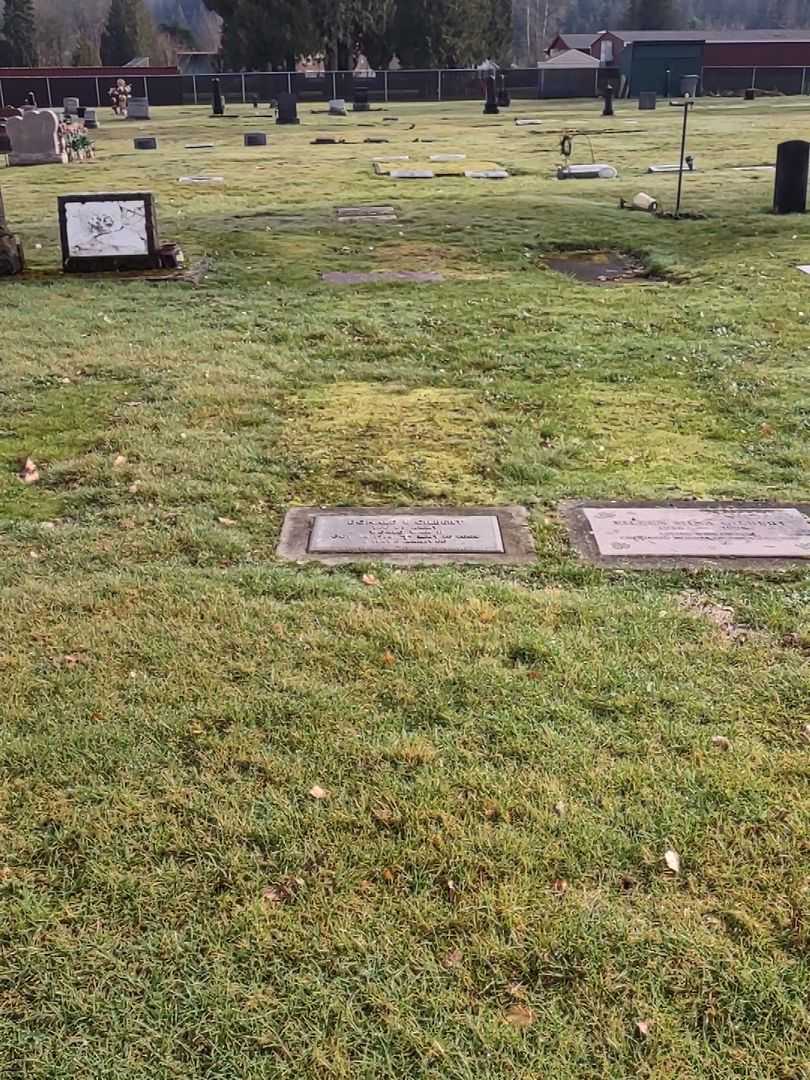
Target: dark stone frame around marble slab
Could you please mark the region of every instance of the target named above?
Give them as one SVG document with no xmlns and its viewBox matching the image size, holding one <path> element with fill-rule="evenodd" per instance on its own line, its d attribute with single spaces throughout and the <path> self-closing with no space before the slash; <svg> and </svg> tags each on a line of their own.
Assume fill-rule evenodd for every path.
<svg viewBox="0 0 810 1080">
<path fill-rule="evenodd" d="M 667 500 L 659 501 L 641 500 L 621 501 L 599 500 L 577 500 L 560 503 L 558 510 L 567 528 L 571 544 L 580 558 L 593 565 L 604 568 L 645 570 L 698 569 L 748 571 L 762 571 L 810 569 L 810 558 L 790 557 L 697 556 L 675 555 L 669 556 L 641 555 L 627 556 L 602 554 L 584 512 L 588 509 L 674 509 L 742 511 L 794 509 L 810 518 L 810 503 L 800 502 L 728 500 Z"/>
<path fill-rule="evenodd" d="M 327 565 L 378 562 L 401 566 L 464 564 L 528 565 L 536 562 L 535 544 L 529 525 L 528 510 L 518 505 L 482 506 L 331 507 L 295 506 L 286 512 L 276 556 L 286 561 L 313 562 Z M 387 517 L 418 515 L 440 515 L 444 517 L 497 517 L 504 549 L 501 553 L 407 553 L 354 552 L 321 554 L 307 551 L 315 516 L 341 516 L 345 515 Z"/>
</svg>

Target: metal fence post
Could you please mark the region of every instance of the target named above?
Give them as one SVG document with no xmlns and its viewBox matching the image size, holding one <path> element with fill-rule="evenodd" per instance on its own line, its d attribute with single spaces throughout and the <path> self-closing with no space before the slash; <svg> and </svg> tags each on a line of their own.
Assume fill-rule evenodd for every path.
<svg viewBox="0 0 810 1080">
<path fill-rule="evenodd" d="M 384 70 L 384 101 L 387 103 L 389 100 L 389 89 L 388 70 Z"/>
<path fill-rule="evenodd" d="M 802 96 L 806 94 L 806 79 L 807 69 L 806 67 L 802 69 L 802 75 L 801 94 Z"/>
<path fill-rule="evenodd" d="M 336 74 L 334 71 L 330 74 L 332 75 L 332 87 L 333 91 L 332 96 L 332 100 L 336 99 L 337 95 L 336 90 Z"/>
<path fill-rule="evenodd" d="M 751 88 L 756 88 L 757 67 L 753 67 L 752 71 L 752 75 Z"/>
<path fill-rule="evenodd" d="M 3 82 L 0 78 L 0 107 L 5 107 L 5 103 L 3 89 Z"/>
<path fill-rule="evenodd" d="M 292 92 L 292 81 L 291 74 L 288 70 L 287 75 L 287 81 L 288 93 L 291 94 Z"/>
<path fill-rule="evenodd" d="M 98 77 L 95 78 L 95 83 L 97 102 L 97 107 L 101 106 L 100 81 Z"/>
<path fill-rule="evenodd" d="M 440 68 L 437 72 L 437 99 L 440 103 L 442 99 L 442 71 Z"/>
<path fill-rule="evenodd" d="M 246 90 L 245 75 L 243 71 L 241 75 L 242 97 L 242 104 L 246 103 Z"/>
</svg>

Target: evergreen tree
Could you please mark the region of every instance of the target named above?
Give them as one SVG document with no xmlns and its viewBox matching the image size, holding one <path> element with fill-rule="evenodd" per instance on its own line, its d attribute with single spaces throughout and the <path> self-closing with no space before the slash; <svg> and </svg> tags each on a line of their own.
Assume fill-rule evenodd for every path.
<svg viewBox="0 0 810 1080">
<path fill-rule="evenodd" d="M 38 62 L 34 5 L 33 0 L 6 0 L 2 28 L 2 45 L 0 49 L 3 63 L 8 66 L 19 67 L 35 67 Z"/>
<path fill-rule="evenodd" d="M 636 30 L 664 30 L 677 29 L 680 24 L 680 13 L 677 7 L 676 0 L 629 0 L 626 15 L 626 25 L 621 29 Z"/>
<path fill-rule="evenodd" d="M 155 46 L 155 32 L 149 14 L 144 5 L 143 0 L 112 0 L 101 40 L 101 59 L 103 64 L 111 66 L 120 66 L 128 63 L 136 57 L 150 55 Z"/>
</svg>

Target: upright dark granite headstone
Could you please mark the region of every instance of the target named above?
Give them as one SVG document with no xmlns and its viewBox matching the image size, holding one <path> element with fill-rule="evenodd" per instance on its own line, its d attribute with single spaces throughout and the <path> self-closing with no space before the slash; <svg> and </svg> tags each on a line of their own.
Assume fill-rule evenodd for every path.
<svg viewBox="0 0 810 1080">
<path fill-rule="evenodd" d="M 657 103 L 657 95 L 655 91 L 641 91 L 638 98 L 639 110 L 646 111 L 651 111 L 656 109 Z"/>
<path fill-rule="evenodd" d="M 779 144 L 777 151 L 774 199 L 774 212 L 778 214 L 795 213 L 802 213 L 806 212 L 808 181 L 808 174 L 810 166 L 810 143 L 803 140 L 793 140 Z"/>
<path fill-rule="evenodd" d="M 613 103 L 614 94 L 615 92 L 612 84 L 608 83 L 605 88 L 603 98 L 604 96 L 604 106 L 602 114 L 605 117 L 611 117 L 615 115 Z"/>
<path fill-rule="evenodd" d="M 753 88 L 747 88 L 744 93 L 744 97 L 745 101 L 756 101 L 756 90 Z"/>
<path fill-rule="evenodd" d="M 369 111 L 369 92 L 367 87 L 361 87 L 355 86 L 353 90 L 353 103 L 352 107 L 354 112 L 365 112 Z"/>
<path fill-rule="evenodd" d="M 497 78 L 497 105 L 501 108 L 507 108 L 511 106 L 511 98 L 506 83 L 506 76 L 501 73 Z"/>
<path fill-rule="evenodd" d="M 295 94 L 289 93 L 280 93 L 277 98 L 278 108 L 276 123 L 280 125 L 294 125 L 300 123 L 297 113 L 297 99 Z"/>
<path fill-rule="evenodd" d="M 219 78 L 212 79 L 212 95 L 213 99 L 212 108 L 212 112 L 214 116 L 223 116 L 225 111 L 225 105 Z"/>
<path fill-rule="evenodd" d="M 484 108 L 484 114 L 498 114 L 499 110 L 496 98 L 496 82 L 493 74 L 486 79 L 486 100 Z"/>
</svg>

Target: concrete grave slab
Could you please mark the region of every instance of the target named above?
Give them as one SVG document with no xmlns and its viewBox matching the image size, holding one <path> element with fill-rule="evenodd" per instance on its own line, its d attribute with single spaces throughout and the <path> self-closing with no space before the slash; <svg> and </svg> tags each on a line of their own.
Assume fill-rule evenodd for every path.
<svg viewBox="0 0 810 1080">
<path fill-rule="evenodd" d="M 381 283 L 421 283 L 430 284 L 444 281 L 443 275 L 433 271 L 333 271 L 321 273 L 321 280 L 329 284 L 342 285 L 376 284 Z"/>
<path fill-rule="evenodd" d="M 497 180 L 510 178 L 508 171 L 501 169 L 494 169 L 492 170 L 465 170 L 464 175 L 467 178 Z"/>
<path fill-rule="evenodd" d="M 215 185 L 224 184 L 224 176 L 204 176 L 188 176 L 178 178 L 178 183 L 196 185 Z"/>
<path fill-rule="evenodd" d="M 742 502 L 681 502 L 643 503 L 581 502 L 566 504 L 561 508 L 575 548 L 583 558 L 598 565 L 645 569 L 712 567 L 727 567 L 735 569 L 768 569 L 800 565 L 810 560 L 810 504 L 769 504 Z"/>
<path fill-rule="evenodd" d="M 374 164 L 382 164 L 398 162 L 405 162 L 410 160 L 409 155 L 391 155 L 393 156 L 379 157 L 372 159 Z"/>
<path fill-rule="evenodd" d="M 589 165 L 569 165 L 560 168 L 557 173 L 558 179 L 614 179 L 618 177 L 618 172 L 614 167 L 603 163 L 596 163 Z"/>
<path fill-rule="evenodd" d="M 662 174 L 679 173 L 681 170 L 681 166 L 677 164 L 667 164 L 663 165 L 655 165 L 649 166 L 647 170 L 648 174 Z M 685 161 L 683 169 L 684 174 L 701 171 L 693 166 L 691 168 Z"/>
<path fill-rule="evenodd" d="M 526 508 L 518 506 L 471 507 L 349 508 L 296 507 L 287 512 L 277 553 L 281 559 L 297 561 L 316 561 L 332 565 L 336 564 L 372 560 L 407 566 L 453 563 L 483 563 L 524 564 L 536 561 Z"/>
<path fill-rule="evenodd" d="M 433 171 L 429 170 L 393 170 L 388 174 L 391 179 L 397 180 L 414 179 L 433 179 L 435 175 Z"/>
<path fill-rule="evenodd" d="M 466 154 L 436 154 L 430 156 L 429 160 L 433 162 L 447 162 L 462 161 L 466 160 Z"/>
</svg>

